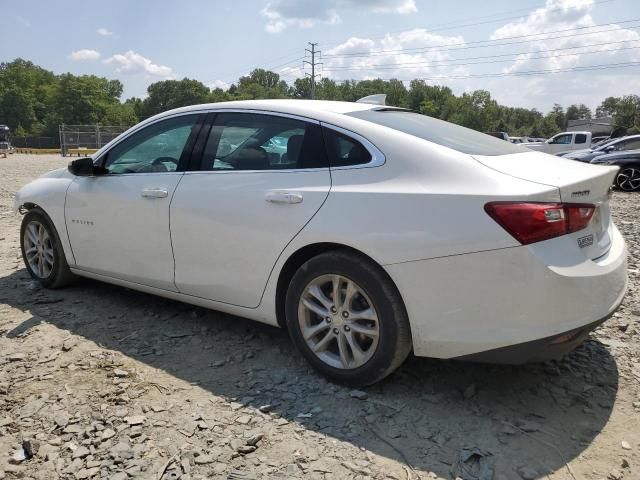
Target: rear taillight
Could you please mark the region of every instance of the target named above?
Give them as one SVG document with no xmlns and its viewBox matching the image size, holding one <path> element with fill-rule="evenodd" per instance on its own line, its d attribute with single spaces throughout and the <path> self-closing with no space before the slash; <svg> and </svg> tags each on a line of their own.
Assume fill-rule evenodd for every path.
<svg viewBox="0 0 640 480">
<path fill-rule="evenodd" d="M 492 202 L 485 205 L 485 211 L 511 235 L 524 245 L 556 237 L 584 229 L 589 223 L 595 210 L 595 206 L 588 204 L 544 203 L 509 202 Z"/>
</svg>

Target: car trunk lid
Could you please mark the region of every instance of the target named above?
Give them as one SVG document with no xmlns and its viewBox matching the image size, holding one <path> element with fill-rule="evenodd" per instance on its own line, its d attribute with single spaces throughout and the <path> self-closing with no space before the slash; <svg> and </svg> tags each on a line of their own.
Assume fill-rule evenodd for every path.
<svg viewBox="0 0 640 480">
<path fill-rule="evenodd" d="M 610 166 L 600 166 L 578 162 L 538 152 L 527 152 L 497 156 L 473 156 L 477 161 L 492 169 L 514 177 L 558 188 L 562 203 L 594 204 L 596 208 L 592 220 L 586 228 L 571 234 L 575 238 L 577 247 L 582 249 L 589 258 L 593 259 L 601 256 L 609 250 L 611 239 L 610 234 L 611 218 L 609 204 L 609 193 L 618 167 Z"/>
</svg>

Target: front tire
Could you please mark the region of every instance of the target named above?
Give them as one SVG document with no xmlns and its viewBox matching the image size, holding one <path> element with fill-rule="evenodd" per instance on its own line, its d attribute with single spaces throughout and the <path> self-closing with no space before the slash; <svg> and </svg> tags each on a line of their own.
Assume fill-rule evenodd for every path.
<svg viewBox="0 0 640 480">
<path fill-rule="evenodd" d="M 617 173 L 615 181 L 616 186 L 621 190 L 629 192 L 634 192 L 640 190 L 640 166 L 633 165 L 631 166 L 627 166 L 621 167 L 620 171 Z"/>
<path fill-rule="evenodd" d="M 344 251 L 331 251 L 319 255 L 305 262 L 292 278 L 286 296 L 286 317 L 289 333 L 295 345 L 314 368 L 332 381 L 353 386 L 366 386 L 377 382 L 391 373 L 401 365 L 410 353 L 412 345 L 408 316 L 400 295 L 385 271 L 364 256 Z"/>
<path fill-rule="evenodd" d="M 46 214 L 39 208 L 34 208 L 25 215 L 22 222 L 20 235 L 22 256 L 26 267 L 31 277 L 38 281 L 43 287 L 53 289 L 63 287 L 73 282 L 76 278 L 69 269 L 59 237 L 53 224 Z"/>
</svg>

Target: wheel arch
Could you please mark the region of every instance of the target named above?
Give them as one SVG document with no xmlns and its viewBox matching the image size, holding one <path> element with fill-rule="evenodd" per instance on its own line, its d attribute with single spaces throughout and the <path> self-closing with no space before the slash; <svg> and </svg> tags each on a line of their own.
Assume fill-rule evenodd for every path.
<svg viewBox="0 0 640 480">
<path fill-rule="evenodd" d="M 330 251 L 346 251 L 364 258 L 379 268 L 382 273 L 386 276 L 396 289 L 402 300 L 402 294 L 391 277 L 381 264 L 365 253 L 353 247 L 343 244 L 331 242 L 318 242 L 301 247 L 290 255 L 280 270 L 277 281 L 275 302 L 276 318 L 278 325 L 286 329 L 285 302 L 287 290 L 292 278 L 298 269 L 308 260 L 320 254 Z"/>
<path fill-rule="evenodd" d="M 28 201 L 18 205 L 17 209 L 20 214 L 26 214 L 27 212 L 36 208 L 40 209 L 44 213 L 49 217 L 49 216 L 44 209 L 39 205 L 33 202 L 28 202 Z"/>
<path fill-rule="evenodd" d="M 32 200 L 25 200 L 16 204 L 15 209 L 19 213 L 24 216 L 30 211 L 37 210 L 45 216 L 53 227 L 62 247 L 66 260 L 69 265 L 75 265 L 75 258 L 71 246 L 64 217 L 64 208 L 60 209 L 53 205 L 50 210 L 42 206 L 42 204 Z"/>
</svg>

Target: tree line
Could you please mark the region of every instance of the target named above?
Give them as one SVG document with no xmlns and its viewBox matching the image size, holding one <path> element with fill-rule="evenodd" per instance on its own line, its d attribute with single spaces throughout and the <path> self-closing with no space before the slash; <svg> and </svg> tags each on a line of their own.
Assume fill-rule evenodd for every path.
<svg viewBox="0 0 640 480">
<path fill-rule="evenodd" d="M 111 80 L 93 75 L 55 74 L 23 58 L 0 64 L 0 123 L 7 124 L 17 136 L 57 136 L 59 124 L 93 124 L 130 126 L 143 119 L 170 109 L 194 104 L 235 100 L 273 98 L 311 98 L 311 83 L 309 78 L 297 79 L 290 85 L 274 72 L 262 69 L 255 69 L 225 90 L 218 88 L 211 89 L 201 82 L 193 79 L 167 80 L 152 83 L 147 90 L 148 96 L 144 99 L 133 97 L 122 101 L 123 85 L 119 80 Z M 387 94 L 387 104 L 407 108 L 480 131 L 504 131 L 513 136 L 548 137 L 567 128 L 568 120 L 607 116 L 612 117 L 615 124 L 628 133 L 640 132 L 640 95 L 605 98 L 593 114 L 585 104 L 571 105 L 565 109 L 557 103 L 546 115 L 535 109 L 500 105 L 485 89 L 456 96 L 450 88 L 442 85 L 429 85 L 423 80 L 415 79 L 407 86 L 399 80 L 352 80 L 339 83 L 324 77 L 316 85 L 316 99 L 353 101 L 365 96 L 380 93 Z"/>
</svg>

